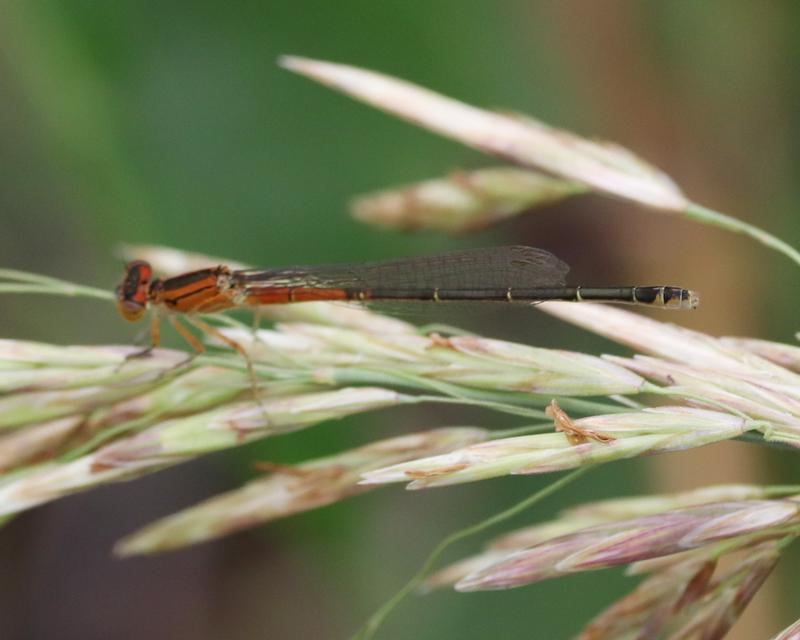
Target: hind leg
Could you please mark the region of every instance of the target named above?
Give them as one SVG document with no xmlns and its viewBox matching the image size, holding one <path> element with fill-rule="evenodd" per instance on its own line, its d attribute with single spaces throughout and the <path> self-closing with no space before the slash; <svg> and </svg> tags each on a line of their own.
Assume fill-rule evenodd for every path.
<svg viewBox="0 0 800 640">
<path fill-rule="evenodd" d="M 258 386 L 258 382 L 253 362 L 250 356 L 241 344 L 230 338 L 225 335 L 215 327 L 198 318 L 191 316 L 186 316 L 186 321 L 205 333 L 216 338 L 236 351 L 243 357 L 247 365 L 248 373 L 251 381 L 253 396 L 257 403 L 261 405 L 257 392 Z M 182 327 L 187 333 L 186 329 Z M 195 341 L 197 340 L 192 336 Z"/>
<path fill-rule="evenodd" d="M 173 315 L 169 315 L 168 318 L 170 323 L 175 329 L 190 345 L 196 352 L 201 353 L 205 351 L 204 345 L 181 323 L 177 317 Z"/>
</svg>

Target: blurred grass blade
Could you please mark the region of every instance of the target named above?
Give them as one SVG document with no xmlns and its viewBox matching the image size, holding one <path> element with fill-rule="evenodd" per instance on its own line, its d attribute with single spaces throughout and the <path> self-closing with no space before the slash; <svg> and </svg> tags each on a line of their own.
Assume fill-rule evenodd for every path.
<svg viewBox="0 0 800 640">
<path fill-rule="evenodd" d="M 755 533 L 764 538 L 784 538 L 787 524 L 797 528 L 800 505 L 788 500 L 755 500 L 753 501 L 712 503 L 677 509 L 638 518 L 615 521 L 577 531 L 536 545 L 530 548 L 509 553 L 505 558 L 465 576 L 456 585 L 456 589 L 466 591 L 512 588 L 570 573 L 603 568 L 674 554 L 718 542 L 737 539 L 746 542 L 749 535 Z"/>
<path fill-rule="evenodd" d="M 401 80 L 375 72 L 346 65 L 285 55 L 280 61 L 283 67 L 307 76 L 384 110 L 479 150 L 524 166 L 541 169 L 568 180 L 574 180 L 593 188 L 654 207 L 683 212 L 689 203 L 670 179 L 616 146 L 595 143 L 531 120 L 480 109 Z"/>
<path fill-rule="evenodd" d="M 563 510 L 556 519 L 521 528 L 503 535 L 491 541 L 483 552 L 466 558 L 447 567 L 430 577 L 426 584 L 430 587 L 452 586 L 467 575 L 495 563 L 508 556 L 511 552 L 533 547 L 554 539 L 594 526 L 619 520 L 647 516 L 671 510 L 714 502 L 738 502 L 784 496 L 800 492 L 800 486 L 786 487 L 766 487 L 754 485 L 716 485 L 678 493 L 608 499 L 581 504 Z"/>
<path fill-rule="evenodd" d="M 771 572 L 776 564 L 780 556 L 779 546 L 772 542 L 767 542 L 750 550 L 745 558 L 736 562 L 720 576 L 716 576 L 707 586 L 704 594 L 683 611 L 676 619 L 670 621 L 670 632 L 667 637 L 671 640 L 688 640 L 696 638 L 723 638 L 733 626 Z"/>
<path fill-rule="evenodd" d="M 11 476 L 0 483 L 0 515 L 12 514 L 73 493 L 110 482 L 135 478 L 188 460 L 195 456 L 237 446 L 256 439 L 298 430 L 326 420 L 339 418 L 351 414 L 404 403 L 405 397 L 387 389 L 361 387 L 318 393 L 297 394 L 293 396 L 262 399 L 259 404 L 252 401 L 227 404 L 217 408 L 167 420 L 135 435 L 115 441 L 71 462 L 45 464 Z"/>
<path fill-rule="evenodd" d="M 759 371 L 792 383 L 800 383 L 800 376 L 758 355 L 734 342 L 668 323 L 652 319 L 639 314 L 605 305 L 579 305 L 555 301 L 541 303 L 537 308 L 582 328 L 628 346 L 637 351 L 708 370 L 712 369 L 734 373 L 752 374 Z"/>
<path fill-rule="evenodd" d="M 792 345 L 757 339 L 747 338 L 724 337 L 720 339 L 723 344 L 727 343 L 747 350 L 780 366 L 794 371 L 800 374 L 800 347 Z"/>
<path fill-rule="evenodd" d="M 525 211 L 554 203 L 574 195 L 584 193 L 587 188 L 577 183 L 550 177 L 535 171 L 506 167 L 469 171 L 456 171 L 445 177 L 387 190 L 361 195 L 350 202 L 351 213 L 356 219 L 390 229 L 408 230 L 431 229 L 451 233 L 471 231 L 495 224 Z"/>
<path fill-rule="evenodd" d="M 777 635 L 770 640 L 800 640 L 800 620 L 799 620 L 782 631 Z"/>
<path fill-rule="evenodd" d="M 455 427 L 415 433 L 373 442 L 359 448 L 289 467 L 276 465 L 272 474 L 249 482 L 242 487 L 214 497 L 200 504 L 164 518 L 125 538 L 115 548 L 116 553 L 123 556 L 160 552 L 205 541 L 273 520 L 333 503 L 374 488 L 358 484 L 361 474 L 370 469 L 426 455 L 444 452 L 486 439 L 488 432 L 478 428 Z"/>
<path fill-rule="evenodd" d="M 450 453 L 417 460 L 365 473 L 363 482 L 368 483 L 410 482 L 409 489 L 436 487 L 475 481 L 512 474 L 533 474 L 550 472 L 649 454 L 679 450 L 733 438 L 758 425 L 724 413 L 679 407 L 662 407 L 638 412 L 592 416 L 575 420 L 574 425 L 589 432 L 599 432 L 612 436 L 610 441 L 589 440 L 575 445 L 565 433 L 540 434 L 497 439 L 469 446 Z"/>
<path fill-rule="evenodd" d="M 702 557 L 692 559 L 667 568 L 651 576 L 642 582 L 629 594 L 614 603 L 591 621 L 576 638 L 576 640 L 614 640 L 625 637 L 644 638 L 656 638 L 673 616 L 685 606 L 700 596 L 707 586 L 716 567 L 716 562 Z"/>
<path fill-rule="evenodd" d="M 285 56 L 280 59 L 281 65 L 383 110 L 476 149 L 521 166 L 543 170 L 565 180 L 578 182 L 596 190 L 636 202 L 645 206 L 676 213 L 704 224 L 744 234 L 782 253 L 800 266 L 800 252 L 789 244 L 756 226 L 691 202 L 667 175 L 618 145 L 591 141 L 570 132 L 553 128 L 528 116 L 494 112 L 474 107 L 405 81 L 372 71 L 342 64 L 293 56 Z"/>
</svg>

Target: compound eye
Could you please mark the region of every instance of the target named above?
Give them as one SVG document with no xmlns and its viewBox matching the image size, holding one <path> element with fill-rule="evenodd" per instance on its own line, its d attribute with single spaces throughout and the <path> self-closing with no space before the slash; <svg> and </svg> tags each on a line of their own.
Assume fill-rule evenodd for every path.
<svg viewBox="0 0 800 640">
<path fill-rule="evenodd" d="M 117 306 L 119 313 L 128 320 L 133 321 L 138 320 L 145 313 L 149 297 L 149 286 L 152 275 L 152 269 L 148 262 L 142 261 L 134 261 L 126 265 L 125 276 L 121 284 L 116 288 Z"/>
</svg>

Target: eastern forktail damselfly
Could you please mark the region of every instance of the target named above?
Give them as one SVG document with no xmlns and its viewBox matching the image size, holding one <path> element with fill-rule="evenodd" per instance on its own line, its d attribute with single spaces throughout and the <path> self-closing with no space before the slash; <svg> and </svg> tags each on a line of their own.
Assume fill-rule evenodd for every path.
<svg viewBox="0 0 800 640">
<path fill-rule="evenodd" d="M 212 313 L 236 307 L 320 301 L 416 301 L 445 303 L 451 301 L 529 303 L 556 300 L 579 302 L 593 301 L 643 305 L 676 309 L 694 309 L 699 301 L 697 294 L 687 289 L 673 286 L 616 286 L 612 287 L 566 286 L 569 266 L 546 250 L 524 246 L 508 246 L 457 251 L 435 255 L 357 264 L 341 264 L 236 270 L 220 265 L 167 278 L 154 278 L 151 266 L 146 261 L 133 261 L 127 265 L 124 280 L 117 289 L 118 309 L 125 318 L 132 321 L 140 319 L 149 307 L 166 310 L 173 325 L 196 348 L 202 349 L 197 340 L 177 322 L 176 314 Z M 194 317 L 192 323 L 218 337 L 223 335 Z M 153 342 L 158 343 L 157 321 L 154 313 Z"/>
</svg>

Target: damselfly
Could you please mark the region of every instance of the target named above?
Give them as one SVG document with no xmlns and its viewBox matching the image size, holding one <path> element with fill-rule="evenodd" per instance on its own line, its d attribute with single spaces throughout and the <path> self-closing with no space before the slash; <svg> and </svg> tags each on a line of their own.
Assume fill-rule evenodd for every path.
<svg viewBox="0 0 800 640">
<path fill-rule="evenodd" d="M 597 301 L 682 309 L 696 308 L 699 300 L 697 294 L 681 287 L 661 286 L 590 287 L 565 285 L 568 265 L 544 250 L 523 245 L 458 251 L 429 256 L 356 264 L 338 264 L 266 269 L 233 270 L 221 265 L 164 279 L 154 278 L 151 266 L 146 261 L 133 261 L 127 265 L 124 279 L 116 291 L 119 311 L 128 320 L 135 321 L 141 318 L 149 306 L 168 311 L 167 316 L 178 332 L 198 350 L 202 350 L 200 343 L 176 318 L 180 313 L 192 324 L 241 351 L 239 346 L 196 316 L 236 307 L 320 301 L 404 301 L 445 302 L 454 301 L 528 303 L 556 300 L 579 302 Z M 152 336 L 154 346 L 159 341 L 157 315 L 153 313 Z"/>
</svg>

